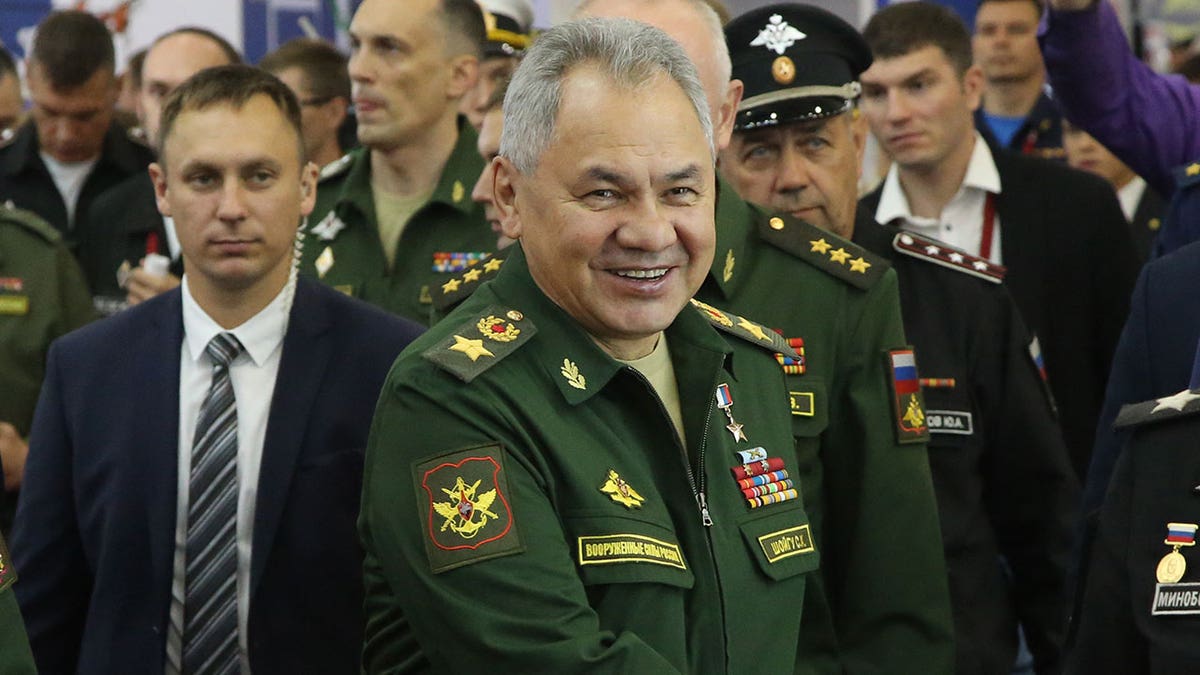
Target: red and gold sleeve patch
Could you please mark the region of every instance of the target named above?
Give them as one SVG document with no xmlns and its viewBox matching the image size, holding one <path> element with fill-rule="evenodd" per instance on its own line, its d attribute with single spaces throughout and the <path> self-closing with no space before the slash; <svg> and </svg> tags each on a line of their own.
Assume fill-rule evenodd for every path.
<svg viewBox="0 0 1200 675">
<path fill-rule="evenodd" d="M 450 452 L 418 462 L 413 470 L 417 494 L 425 501 L 422 516 L 425 545 L 432 572 L 438 573 L 466 565 L 523 551 L 514 522 L 504 464 L 504 453 L 501 444 L 492 444 Z"/>
<path fill-rule="evenodd" d="M 922 392 L 920 386 L 915 355 L 912 349 L 890 350 L 886 355 L 892 400 L 894 426 L 898 443 L 902 444 L 926 442 L 929 438 Z"/>
</svg>

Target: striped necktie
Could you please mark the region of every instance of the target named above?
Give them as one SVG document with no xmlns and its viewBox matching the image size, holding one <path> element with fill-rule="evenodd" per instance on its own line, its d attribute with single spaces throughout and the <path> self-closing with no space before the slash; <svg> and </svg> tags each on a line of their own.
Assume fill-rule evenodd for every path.
<svg viewBox="0 0 1200 675">
<path fill-rule="evenodd" d="M 236 534 L 237 497 L 237 416 L 234 392 L 229 372 L 230 364 L 244 348 L 232 333 L 220 333 L 208 343 L 206 350 L 213 364 L 211 386 L 201 406 L 192 448 L 187 521 L 183 656 L 184 674 L 205 675 L 211 673 L 236 673 L 238 668 L 237 559 Z"/>
</svg>

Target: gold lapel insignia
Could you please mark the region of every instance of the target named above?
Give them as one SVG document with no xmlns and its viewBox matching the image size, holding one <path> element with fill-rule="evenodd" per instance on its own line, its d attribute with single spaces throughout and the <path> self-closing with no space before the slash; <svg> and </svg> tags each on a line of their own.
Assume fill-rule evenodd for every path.
<svg viewBox="0 0 1200 675">
<path fill-rule="evenodd" d="M 732 278 L 736 261 L 732 249 L 727 252 L 723 273 L 723 281 L 727 283 Z"/>
<path fill-rule="evenodd" d="M 572 387 L 582 390 L 586 390 L 586 379 L 579 369 L 577 365 L 568 359 L 564 358 L 562 367 L 560 372 Z"/>
<path fill-rule="evenodd" d="M 623 479 L 619 476 L 615 470 L 609 469 L 605 483 L 600 487 L 600 491 L 606 494 L 614 501 L 628 508 L 640 508 L 644 498 Z"/>
</svg>

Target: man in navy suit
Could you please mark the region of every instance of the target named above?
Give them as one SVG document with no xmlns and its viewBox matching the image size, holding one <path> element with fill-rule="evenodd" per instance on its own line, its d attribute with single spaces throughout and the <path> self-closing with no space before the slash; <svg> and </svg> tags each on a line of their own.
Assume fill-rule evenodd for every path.
<svg viewBox="0 0 1200 675">
<path fill-rule="evenodd" d="M 41 673 L 358 673 L 363 630 L 361 553 L 355 529 L 361 483 L 362 453 L 373 407 L 392 360 L 420 329 L 313 283 L 295 280 L 297 226 L 314 206 L 318 167 L 303 160 L 298 104 L 288 88 L 273 77 L 245 65 L 207 69 L 176 90 L 163 108 L 159 162 L 151 166 L 159 209 L 176 221 L 187 272 L 181 287 L 61 340 L 51 347 L 11 549 L 21 576 L 18 597 Z"/>
</svg>

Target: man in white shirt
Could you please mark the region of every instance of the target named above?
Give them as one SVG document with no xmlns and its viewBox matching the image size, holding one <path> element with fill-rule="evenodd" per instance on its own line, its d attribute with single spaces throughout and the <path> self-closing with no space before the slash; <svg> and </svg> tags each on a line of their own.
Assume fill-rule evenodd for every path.
<svg viewBox="0 0 1200 675">
<path fill-rule="evenodd" d="M 123 129 L 113 121 L 113 110 L 118 90 L 111 37 L 103 22 L 83 11 L 53 11 L 39 25 L 27 60 L 26 81 L 31 102 L 30 120 L 0 144 L 0 200 L 36 212 L 63 233 L 72 247 L 88 228 L 86 215 L 90 204 L 99 194 L 134 173 L 142 172 L 153 157 L 148 149 L 130 140 Z"/>
<path fill-rule="evenodd" d="M 297 229 L 314 204 L 317 168 L 303 159 L 298 102 L 283 82 L 247 65 L 206 69 L 182 85 L 163 106 L 161 159 L 151 167 L 159 210 L 175 220 L 187 270 L 181 286 L 57 343 L 48 359 L 47 382 L 37 415 L 12 549 L 22 576 L 18 596 L 41 672 L 211 673 L 358 672 L 363 629 L 361 556 L 356 529 L 363 451 L 373 405 L 392 360 L 420 329 L 309 281 L 296 281 Z"/>
<path fill-rule="evenodd" d="M 1060 419 L 1078 476 L 1085 473 L 1112 356 L 1125 318 L 1138 264 L 1129 232 L 1112 189 L 1100 179 L 1050 162 L 988 147 L 971 123 L 983 89 L 983 72 L 972 64 L 971 41 L 965 26 L 951 10 L 925 1 L 892 5 L 876 14 L 863 31 L 876 59 L 862 77 L 862 110 L 881 145 L 894 162 L 882 186 L 864 199 L 860 208 L 884 224 L 900 220 L 906 229 L 929 235 L 1008 268 L 1005 280 L 1025 320 L 1039 337 L 1049 382 L 1059 406 Z"/>
</svg>

